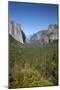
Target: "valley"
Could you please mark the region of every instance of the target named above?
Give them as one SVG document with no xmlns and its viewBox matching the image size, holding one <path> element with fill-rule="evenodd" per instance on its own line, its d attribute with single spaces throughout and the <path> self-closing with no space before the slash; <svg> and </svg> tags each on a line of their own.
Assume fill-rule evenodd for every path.
<svg viewBox="0 0 60 90">
<path fill-rule="evenodd" d="M 26 45 L 21 43 L 17 41 L 10 35 L 9 36 L 9 88 L 18 88 L 22 87 L 20 88 L 30 87 L 49 86 L 58 85 L 58 43 L 59 42 L 55 41 L 47 45 L 28 45 L 28 44 Z"/>
</svg>

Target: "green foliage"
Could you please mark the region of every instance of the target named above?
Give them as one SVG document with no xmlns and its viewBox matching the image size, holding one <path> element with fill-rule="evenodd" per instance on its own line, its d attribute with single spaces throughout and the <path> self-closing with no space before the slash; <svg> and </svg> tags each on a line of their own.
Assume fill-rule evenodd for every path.
<svg viewBox="0 0 60 90">
<path fill-rule="evenodd" d="M 58 46 L 57 42 L 54 42 L 48 45 L 43 46 L 37 45 L 38 46 L 28 45 L 23 45 L 15 40 L 10 36 L 9 37 L 9 88 L 15 88 L 24 87 L 28 87 L 39 86 L 58 85 Z"/>
</svg>

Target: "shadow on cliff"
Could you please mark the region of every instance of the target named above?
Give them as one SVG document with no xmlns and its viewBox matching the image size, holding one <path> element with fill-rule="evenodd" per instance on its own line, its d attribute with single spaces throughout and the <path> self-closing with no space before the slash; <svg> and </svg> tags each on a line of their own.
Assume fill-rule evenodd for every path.
<svg viewBox="0 0 60 90">
<path fill-rule="evenodd" d="M 24 32 L 21 30 L 21 31 L 23 38 L 23 42 L 27 41 L 26 40 L 26 37 Z"/>
</svg>

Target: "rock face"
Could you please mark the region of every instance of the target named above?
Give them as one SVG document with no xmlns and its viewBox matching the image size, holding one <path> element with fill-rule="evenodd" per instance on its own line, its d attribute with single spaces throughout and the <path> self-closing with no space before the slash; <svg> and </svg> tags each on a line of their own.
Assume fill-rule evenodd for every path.
<svg viewBox="0 0 60 90">
<path fill-rule="evenodd" d="M 9 21 L 8 24 L 8 30 L 10 35 L 15 39 L 23 44 L 25 43 L 32 44 L 30 43 L 35 44 L 47 44 L 54 41 L 54 40 L 58 40 L 58 27 L 55 23 L 55 25 L 49 25 L 48 29 L 47 30 L 43 30 L 38 32 L 34 34 L 30 37 L 30 41 L 28 38 L 26 38 L 25 34 L 21 28 L 21 25 L 16 23 L 17 22 L 11 21 Z"/>
<path fill-rule="evenodd" d="M 35 44 L 39 44 L 37 43 L 42 44 L 48 44 L 49 42 L 53 42 L 54 40 L 58 40 L 58 27 L 55 23 L 55 25 L 49 25 L 48 29 L 47 30 L 43 30 L 36 33 L 30 38 L 31 43 Z"/>
<path fill-rule="evenodd" d="M 13 21 L 9 21 L 8 24 L 8 30 L 10 35 L 15 39 L 23 44 L 25 41 L 25 35 L 23 31 L 21 29 L 21 25 L 16 23 Z"/>
<path fill-rule="evenodd" d="M 53 40 L 58 40 L 58 27 L 55 23 L 55 25 L 49 25 L 47 34 L 49 38 L 49 39 L 52 43 Z"/>
</svg>

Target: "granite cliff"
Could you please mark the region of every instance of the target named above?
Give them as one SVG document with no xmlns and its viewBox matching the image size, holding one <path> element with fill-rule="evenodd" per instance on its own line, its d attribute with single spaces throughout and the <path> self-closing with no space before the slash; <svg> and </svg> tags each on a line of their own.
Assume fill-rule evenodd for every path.
<svg viewBox="0 0 60 90">
<path fill-rule="evenodd" d="M 24 44 L 26 36 L 25 35 L 25 34 L 21 28 L 21 25 L 13 21 L 9 21 L 8 24 L 8 31 L 11 36 L 16 40 L 22 43 L 23 44 Z"/>
</svg>

